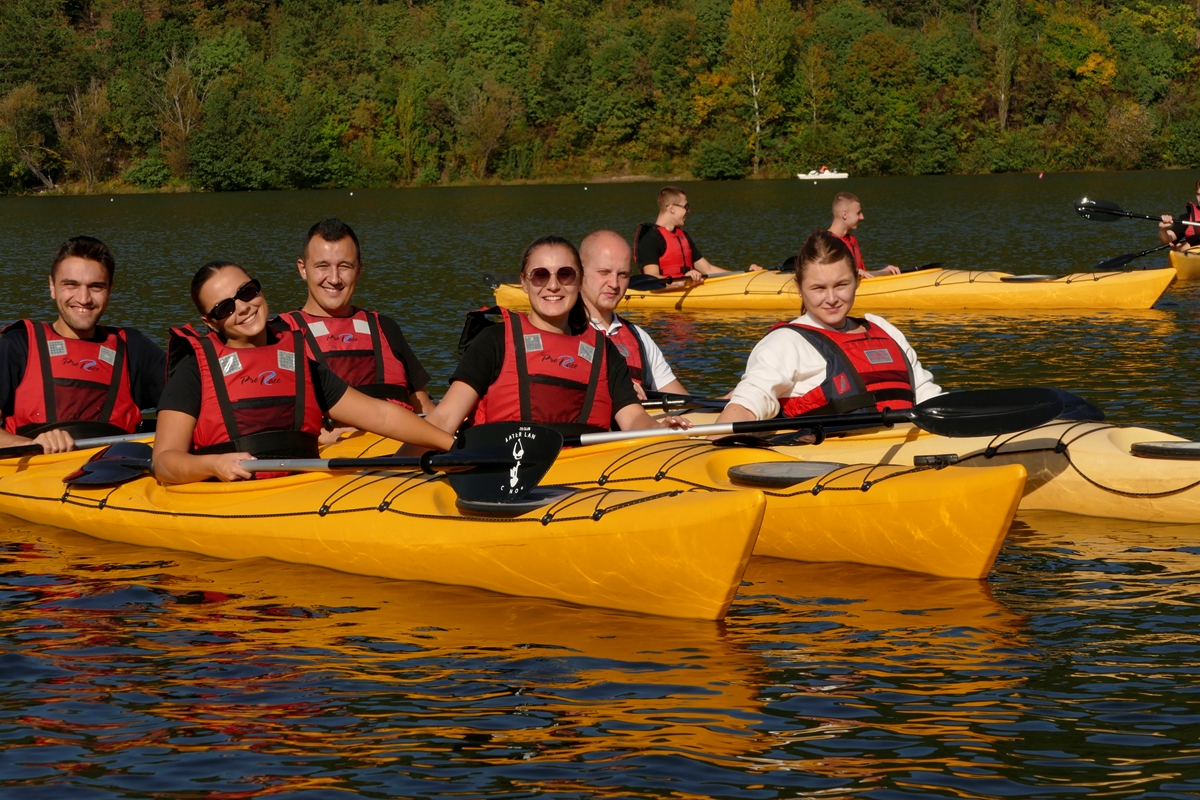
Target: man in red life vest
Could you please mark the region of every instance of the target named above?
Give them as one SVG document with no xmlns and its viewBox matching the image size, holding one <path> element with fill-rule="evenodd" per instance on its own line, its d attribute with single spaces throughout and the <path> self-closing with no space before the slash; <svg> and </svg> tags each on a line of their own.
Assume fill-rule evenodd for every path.
<svg viewBox="0 0 1200 800">
<path fill-rule="evenodd" d="M 421 413 L 432 411 L 435 405 L 425 390 L 429 376 L 406 341 L 398 324 L 382 314 L 354 307 L 352 299 L 362 268 L 358 236 L 348 225 L 332 217 L 317 223 L 309 231 L 297 267 L 308 288 L 307 300 L 300 310 L 282 314 L 277 323 L 302 331 L 314 359 L 323 363 L 350 385 L 368 395 L 392 401 Z M 338 435 L 347 429 L 334 429 Z"/>
<path fill-rule="evenodd" d="M 135 432 L 141 420 L 140 409 L 156 407 L 166 381 L 165 352 L 135 329 L 99 325 L 110 298 L 115 270 L 113 252 L 102 242 L 89 236 L 79 236 L 66 240 L 54 254 L 49 279 L 50 294 L 59 314 L 52 324 L 25 319 L 8 326 L 0 340 L 0 412 L 3 416 L 0 447 L 37 443 L 49 454 L 74 450 L 74 439 Z"/>
<path fill-rule="evenodd" d="M 645 274 L 672 280 L 688 279 L 694 284 L 703 283 L 706 275 L 725 274 L 729 272 L 712 264 L 703 257 L 691 237 L 682 228 L 690 210 L 686 194 L 678 187 L 666 186 L 658 194 L 658 217 L 653 225 L 643 224 L 639 226 L 635 241 L 637 263 Z"/>
<path fill-rule="evenodd" d="M 866 269 L 858 242 L 854 232 L 864 217 L 861 204 L 856 195 L 846 192 L 836 194 L 833 203 L 833 220 L 828 230 L 842 240 L 850 250 L 854 260 L 854 264 L 860 277 L 865 278 L 882 275 L 900 274 L 900 269 L 892 265 L 888 265 L 882 269 L 872 272 Z"/>
<path fill-rule="evenodd" d="M 1172 245 L 1173 249 L 1183 250 L 1189 247 L 1200 246 L 1200 227 L 1186 225 L 1182 222 L 1200 222 L 1200 179 L 1196 183 L 1196 193 L 1195 202 L 1188 202 L 1178 222 L 1170 215 L 1162 215 L 1159 227 L 1159 238 L 1161 243 Z"/>
<path fill-rule="evenodd" d="M 615 310 L 625 295 L 631 274 L 631 249 L 623 237 L 611 230 L 602 230 L 589 234 L 582 242 L 579 249 L 583 270 L 581 295 L 592 326 L 606 334 L 627 362 L 639 399 L 646 399 L 645 390 L 686 394 L 686 390 L 673 373 L 658 347 L 643 329 L 617 316 Z"/>
</svg>

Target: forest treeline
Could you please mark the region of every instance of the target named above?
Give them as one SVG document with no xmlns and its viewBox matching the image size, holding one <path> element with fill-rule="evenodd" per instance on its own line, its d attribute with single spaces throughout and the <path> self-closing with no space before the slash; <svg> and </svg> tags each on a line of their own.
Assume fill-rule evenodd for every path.
<svg viewBox="0 0 1200 800">
<path fill-rule="evenodd" d="M 611 174 L 689 175 L 707 179 L 789 174 L 828 164 L 859 174 L 915 174 L 1199 166 L 1200 162 L 1200 0 L 1079 1 L 981 0 L 527 0 L 6 0 L 0 4 L 0 192 L 111 190 L 123 185 L 221 190 L 431 184 L 480 180 L 557 179 Z"/>
</svg>

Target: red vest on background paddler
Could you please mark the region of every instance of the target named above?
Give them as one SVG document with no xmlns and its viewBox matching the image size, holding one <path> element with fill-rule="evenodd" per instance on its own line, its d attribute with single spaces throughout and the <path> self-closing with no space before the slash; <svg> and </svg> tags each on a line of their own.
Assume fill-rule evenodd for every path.
<svg viewBox="0 0 1200 800">
<path fill-rule="evenodd" d="M 625 358 L 634 382 L 643 385 L 646 389 L 653 390 L 657 388 L 652 385 L 651 377 L 647 372 L 648 359 L 644 343 L 633 325 L 627 321 L 617 317 L 622 324 L 615 333 L 609 334 L 609 338 L 613 341 L 621 355 Z"/>
<path fill-rule="evenodd" d="M 850 334 L 794 323 L 779 323 L 771 329 L 786 328 L 798 334 L 816 349 L 826 362 L 826 378 L 820 386 L 801 396 L 781 400 L 782 414 L 791 417 L 817 413 L 828 414 L 842 414 L 867 409 L 896 409 L 912 407 L 915 402 L 914 381 L 911 366 L 899 344 L 881 329 L 864 319 L 854 319 L 860 328 Z"/>
<path fill-rule="evenodd" d="M 275 342 L 260 347 L 230 348 L 214 333 L 201 334 L 189 325 L 172 329 L 168 355 L 169 364 L 174 365 L 189 347 L 196 355 L 201 382 L 200 413 L 193 432 L 192 452 L 197 455 L 245 451 L 257 456 L 286 457 L 315 457 L 318 451 L 318 437 L 322 429 L 322 414 L 310 376 L 303 335 L 297 330 L 281 334 Z M 273 473 L 258 473 L 255 477 L 266 477 Z"/>
<path fill-rule="evenodd" d="M 49 323 L 21 320 L 5 328 L 5 333 L 23 326 L 27 336 L 28 354 L 24 376 L 14 393 L 14 414 L 4 420 L 4 428 L 9 432 L 30 438 L 50 429 L 66 428 L 76 439 L 135 432 L 141 420 L 141 413 L 132 396 L 125 332 L 122 328 L 98 326 L 97 331 L 105 335 L 100 341 L 86 341 L 60 336 Z"/>
<path fill-rule="evenodd" d="M 357 390 L 370 396 L 391 401 L 413 411 L 409 401 L 411 392 L 404 363 L 397 357 L 381 332 L 379 316 L 376 312 L 357 309 L 352 316 L 343 318 L 319 317 L 298 310 L 281 315 L 280 319 L 291 328 L 302 332 L 313 358 L 327 367 Z"/>
<path fill-rule="evenodd" d="M 501 308 L 505 330 L 505 353 L 500 375 L 480 400 L 474 413 L 473 423 L 520 421 L 543 424 L 582 425 L 594 429 L 609 430 L 613 416 L 612 399 L 609 391 L 606 358 L 606 336 L 589 325 L 581 335 L 571 335 L 542 330 L 533 326 L 525 314 Z"/>
<path fill-rule="evenodd" d="M 663 277 L 675 279 L 680 278 L 694 268 L 694 258 L 690 243 L 681 226 L 671 230 L 655 224 L 641 223 L 635 232 L 634 249 L 636 253 L 638 240 L 648 231 L 655 230 L 662 236 L 665 244 L 665 250 L 657 263 Z"/>
<path fill-rule="evenodd" d="M 843 236 L 835 235 L 844 243 L 850 251 L 853 259 L 853 264 L 856 270 L 866 272 L 865 264 L 861 254 L 861 250 L 856 237 L 851 232 Z"/>
</svg>

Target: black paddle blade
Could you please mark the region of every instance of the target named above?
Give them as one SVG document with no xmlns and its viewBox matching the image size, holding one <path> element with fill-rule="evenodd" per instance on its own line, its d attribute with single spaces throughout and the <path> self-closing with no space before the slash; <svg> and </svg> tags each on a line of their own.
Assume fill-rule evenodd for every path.
<svg viewBox="0 0 1200 800">
<path fill-rule="evenodd" d="M 482 280 L 493 290 L 504 284 L 520 284 L 520 277 L 519 273 L 501 273 L 493 274 L 489 273 L 482 276 Z"/>
<path fill-rule="evenodd" d="M 1075 211 L 1082 217 L 1089 220 L 1110 222 L 1122 219 L 1125 215 L 1122 209 L 1114 203 L 1103 200 L 1091 200 L 1085 199 L 1074 204 Z"/>
<path fill-rule="evenodd" d="M 562 435 L 547 427 L 524 423 L 495 423 L 471 427 L 458 437 L 454 448 L 446 455 L 453 456 L 464 450 L 481 457 L 514 459 L 515 465 L 481 465 L 469 471 L 457 472 L 448 475 L 449 482 L 460 499 L 473 502 L 498 503 L 518 501 L 533 491 L 554 462 L 563 445 Z"/>
<path fill-rule="evenodd" d="M 1057 419 L 1075 421 L 1102 421 L 1106 418 L 1103 410 L 1081 397 L 1065 390 L 1059 389 L 1052 389 L 1058 394 L 1064 405 L 1064 409 Z"/>
<path fill-rule="evenodd" d="M 1039 426 L 1056 418 L 1063 412 L 1064 404 L 1056 390 L 1045 388 L 1020 388 L 1016 389 L 996 389 L 951 393 L 932 398 L 911 409 L 885 412 L 888 417 L 906 418 L 921 428 L 938 435 L 950 437 L 968 437 L 997 435 L 1016 432 Z"/>
<path fill-rule="evenodd" d="M 632 290 L 641 291 L 653 291 L 667 288 L 668 282 L 656 276 L 645 274 L 631 275 L 628 288 Z"/>
<path fill-rule="evenodd" d="M 934 262 L 917 266 L 905 267 L 901 267 L 900 270 L 901 274 L 906 274 L 915 272 L 939 269 L 943 269 L 944 262 Z"/>
<path fill-rule="evenodd" d="M 140 477 L 152 470 L 152 460 L 153 448 L 144 442 L 123 442 L 109 446 L 95 455 L 78 470 L 65 477 L 62 481 L 69 485 L 113 485 L 123 483 Z"/>
</svg>

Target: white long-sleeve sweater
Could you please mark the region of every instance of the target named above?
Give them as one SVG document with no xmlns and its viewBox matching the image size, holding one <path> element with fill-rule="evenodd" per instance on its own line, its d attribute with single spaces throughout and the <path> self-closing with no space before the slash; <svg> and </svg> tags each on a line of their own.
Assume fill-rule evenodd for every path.
<svg viewBox="0 0 1200 800">
<path fill-rule="evenodd" d="M 803 338 L 790 331 L 778 329 L 767 334 L 754 348 L 749 356 L 745 373 L 729 401 L 751 410 L 758 419 L 769 419 L 778 415 L 781 409 L 780 400 L 800 396 L 819 387 L 826 378 L 826 363 L 823 357 Z M 889 335 L 901 347 L 912 368 L 917 403 L 943 393 L 941 388 L 934 382 L 932 374 L 923 368 L 916 354 L 901 332 L 881 317 L 866 313 L 865 318 Z M 792 321 L 797 324 L 832 330 L 816 320 L 808 313 Z"/>
</svg>

